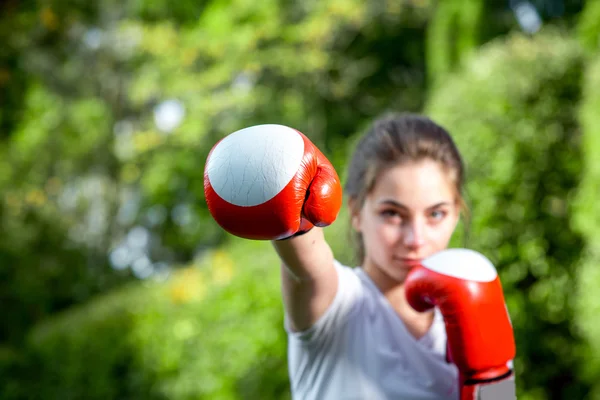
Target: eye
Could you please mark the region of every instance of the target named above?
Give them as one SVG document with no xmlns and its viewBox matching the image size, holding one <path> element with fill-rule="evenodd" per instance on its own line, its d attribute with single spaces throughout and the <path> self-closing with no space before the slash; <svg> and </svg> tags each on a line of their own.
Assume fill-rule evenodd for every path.
<svg viewBox="0 0 600 400">
<path fill-rule="evenodd" d="M 437 221 L 441 220 L 446 217 L 447 213 L 447 211 L 443 210 L 435 210 L 430 213 L 430 217 L 435 220 Z"/>
<path fill-rule="evenodd" d="M 399 212 L 393 209 L 387 209 L 380 211 L 380 215 L 383 219 L 387 221 L 391 221 L 395 222 L 400 220 L 403 218 L 402 217 Z"/>
</svg>

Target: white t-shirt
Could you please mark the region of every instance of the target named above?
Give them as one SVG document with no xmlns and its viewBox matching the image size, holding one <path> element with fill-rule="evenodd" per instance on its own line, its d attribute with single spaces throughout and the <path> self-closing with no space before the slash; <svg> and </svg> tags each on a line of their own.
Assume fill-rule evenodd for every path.
<svg viewBox="0 0 600 400">
<path fill-rule="evenodd" d="M 417 340 L 409 333 L 403 322 L 380 291 L 362 269 L 344 266 L 336 262 L 339 282 L 337 294 L 325 314 L 308 330 L 300 332 L 292 332 L 286 318 L 286 329 L 288 333 L 288 362 L 292 396 L 296 400 L 446 400 L 459 399 L 458 372 L 455 366 L 446 362 L 446 335 L 442 315 L 436 310 L 433 325 L 421 339 Z"/>
</svg>

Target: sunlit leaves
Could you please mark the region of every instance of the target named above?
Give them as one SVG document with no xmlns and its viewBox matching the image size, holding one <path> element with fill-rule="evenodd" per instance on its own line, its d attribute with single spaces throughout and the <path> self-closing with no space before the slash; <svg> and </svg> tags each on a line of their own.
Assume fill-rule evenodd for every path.
<svg viewBox="0 0 600 400">
<path fill-rule="evenodd" d="M 451 131 L 465 158 L 467 169 L 467 199 L 473 211 L 471 230 L 467 245 L 488 255 L 497 266 L 504 285 L 506 299 L 515 329 L 517 344 L 517 358 L 519 391 L 525 395 L 538 392 L 555 393 L 565 389 L 564 396 L 572 396 L 571 390 L 585 390 L 584 385 L 566 389 L 552 378 L 564 374 L 578 375 L 575 366 L 582 362 L 578 355 L 584 343 L 575 336 L 577 329 L 573 322 L 576 280 L 584 237 L 571 227 L 569 203 L 580 181 L 584 166 L 580 157 L 585 148 L 578 133 L 577 109 L 581 88 L 581 71 L 585 61 L 581 48 L 572 39 L 550 30 L 533 38 L 515 35 L 505 42 L 488 45 L 456 75 L 440 85 L 430 98 L 427 112 Z M 534 360 L 555 359 L 558 348 L 570 348 L 572 356 L 563 358 L 551 369 L 531 376 Z"/>
<path fill-rule="evenodd" d="M 145 398 L 193 398 L 204 397 L 234 399 L 239 398 L 238 390 L 243 390 L 244 396 L 252 398 L 286 398 L 289 394 L 284 353 L 285 345 L 279 294 L 278 262 L 268 243 L 238 240 L 225 253 L 221 250 L 205 252 L 190 265 L 174 273 L 171 279 L 163 282 L 149 281 L 142 286 L 132 287 L 100 297 L 83 308 L 74 309 L 53 321 L 40 325 L 30 336 L 30 347 L 41 360 L 54 359 L 60 354 L 63 368 L 50 370 L 50 364 L 42 362 L 38 390 L 46 394 L 63 393 L 94 399 L 101 399 L 108 395 L 118 397 L 130 391 Z M 119 366 L 123 367 L 118 377 L 110 372 Z M 89 335 L 95 335 L 97 340 L 89 341 Z"/>
<path fill-rule="evenodd" d="M 585 75 L 582 107 L 579 114 L 582 126 L 583 134 L 582 142 L 584 163 L 585 167 L 582 178 L 582 183 L 574 198 L 573 227 L 586 236 L 587 240 L 582 259 L 576 274 L 578 279 L 576 308 L 578 312 L 576 322 L 589 342 L 593 352 L 586 353 L 586 363 L 583 369 L 591 381 L 597 383 L 596 378 L 600 372 L 600 346 L 597 339 L 600 334 L 600 298 L 597 293 L 600 282 L 600 238 L 598 231 L 600 224 L 600 207 L 598 199 L 600 191 L 600 164 L 598 154 L 600 150 L 600 135 L 598 121 L 598 111 L 600 107 L 600 97 L 596 89 L 600 83 L 600 58 L 596 57 L 588 66 Z M 600 394 L 600 385 L 596 384 L 593 392 Z"/>
</svg>

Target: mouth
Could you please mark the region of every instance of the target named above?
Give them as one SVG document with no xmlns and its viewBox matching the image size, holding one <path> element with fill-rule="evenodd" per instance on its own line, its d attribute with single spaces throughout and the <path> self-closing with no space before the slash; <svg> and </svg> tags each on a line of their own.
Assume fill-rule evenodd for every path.
<svg viewBox="0 0 600 400">
<path fill-rule="evenodd" d="M 421 265 L 422 261 L 422 259 L 408 258 L 397 258 L 397 260 L 401 262 L 404 265 L 408 267 L 415 267 Z"/>
</svg>

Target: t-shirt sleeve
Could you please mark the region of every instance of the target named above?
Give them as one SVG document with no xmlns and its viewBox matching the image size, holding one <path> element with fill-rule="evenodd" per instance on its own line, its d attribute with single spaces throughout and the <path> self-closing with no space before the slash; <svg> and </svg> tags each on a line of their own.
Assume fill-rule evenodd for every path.
<svg viewBox="0 0 600 400">
<path fill-rule="evenodd" d="M 299 340 L 303 342 L 311 342 L 320 341 L 338 331 L 346 322 L 348 317 L 361 294 L 362 289 L 360 280 L 354 271 L 349 267 L 343 265 L 336 261 L 334 263 L 337 272 L 338 286 L 336 294 L 333 301 L 323 315 L 316 321 L 314 325 L 307 329 L 302 331 L 291 331 L 288 315 L 284 315 L 285 328 L 290 338 Z"/>
</svg>

